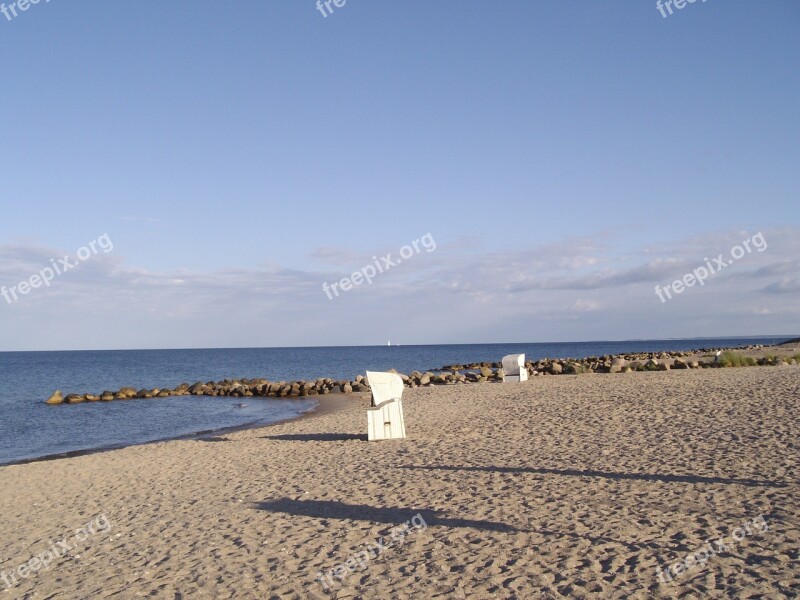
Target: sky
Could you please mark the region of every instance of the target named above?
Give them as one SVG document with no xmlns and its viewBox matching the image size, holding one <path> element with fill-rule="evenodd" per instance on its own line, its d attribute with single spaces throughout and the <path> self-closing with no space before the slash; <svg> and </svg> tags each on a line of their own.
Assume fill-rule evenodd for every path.
<svg viewBox="0 0 800 600">
<path fill-rule="evenodd" d="M 0 350 L 308 346 L 567 341 L 800 334 L 800 4 L 793 0 L 707 0 L 660 12 L 655 2 L 410 0 L 400 2 L 353 0 L 320 11 L 314 0 L 221 2 L 174 0 L 168 3 L 44 0 L 23 10 L 5 0 L 7 17 L 0 11 L 0 210 Z M 726 266 L 698 283 L 704 272 L 721 253 Z M 669 299 L 655 290 L 683 281 Z"/>
</svg>

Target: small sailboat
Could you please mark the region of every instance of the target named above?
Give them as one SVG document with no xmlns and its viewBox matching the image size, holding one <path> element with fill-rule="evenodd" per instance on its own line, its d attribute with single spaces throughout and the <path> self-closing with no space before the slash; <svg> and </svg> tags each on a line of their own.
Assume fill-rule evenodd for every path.
<svg viewBox="0 0 800 600">
<path fill-rule="evenodd" d="M 391 344 L 390 340 L 388 341 L 387 342 L 387 346 L 391 346 Z"/>
</svg>

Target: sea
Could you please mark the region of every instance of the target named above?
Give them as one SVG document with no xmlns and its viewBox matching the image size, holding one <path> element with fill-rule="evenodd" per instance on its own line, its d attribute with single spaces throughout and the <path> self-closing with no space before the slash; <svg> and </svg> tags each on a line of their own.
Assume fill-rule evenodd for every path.
<svg viewBox="0 0 800 600">
<path fill-rule="evenodd" d="M 263 348 L 87 351 L 0 352 L 0 465 L 61 456 L 69 453 L 100 450 L 195 435 L 208 435 L 231 428 L 255 427 L 297 417 L 317 407 L 314 398 L 291 399 L 187 396 L 54 406 L 45 405 L 45 401 L 57 388 L 64 393 L 97 393 L 127 386 L 137 388 L 174 387 L 182 383 L 241 378 L 264 378 L 274 381 L 325 378 L 352 379 L 366 371 L 396 369 L 401 372 L 434 370 L 449 364 L 500 360 L 505 354 L 524 353 L 529 359 L 581 357 L 634 352 L 679 350 L 779 343 L 793 336 L 767 337 L 497 344 Z"/>
</svg>

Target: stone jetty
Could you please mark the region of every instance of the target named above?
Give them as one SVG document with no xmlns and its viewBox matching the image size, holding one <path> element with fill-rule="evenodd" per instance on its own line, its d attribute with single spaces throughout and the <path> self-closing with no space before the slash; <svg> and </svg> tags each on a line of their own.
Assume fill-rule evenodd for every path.
<svg viewBox="0 0 800 600">
<path fill-rule="evenodd" d="M 58 390 L 45 402 L 51 405 L 105 402 L 119 400 L 164 398 L 174 396 L 201 396 L 299 398 L 336 393 L 348 394 L 362 392 L 370 392 L 370 388 L 364 375 L 358 375 L 352 380 L 336 380 L 327 378 L 305 381 L 271 381 L 262 378 L 183 383 L 173 388 L 149 388 L 137 389 L 128 386 L 115 391 L 106 390 L 100 393 L 72 394 L 64 395 Z M 709 348 L 691 351 L 635 353 L 574 358 L 553 359 L 549 358 L 525 362 L 530 376 L 573 375 L 587 373 L 613 374 L 640 371 L 666 371 L 677 369 L 719 368 L 726 365 L 715 360 L 715 352 L 725 350 L 761 350 L 765 346 L 748 346 L 732 349 Z M 406 387 L 414 388 L 424 386 L 499 382 L 504 374 L 500 362 L 471 363 L 446 365 L 426 372 L 413 371 L 408 375 L 389 369 L 400 376 Z M 769 356 L 751 360 L 753 365 L 797 365 L 797 358 Z"/>
</svg>

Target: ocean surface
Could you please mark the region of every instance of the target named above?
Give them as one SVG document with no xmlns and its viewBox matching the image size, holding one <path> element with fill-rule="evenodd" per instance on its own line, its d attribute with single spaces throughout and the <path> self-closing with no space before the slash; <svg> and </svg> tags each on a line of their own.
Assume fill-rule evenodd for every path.
<svg viewBox="0 0 800 600">
<path fill-rule="evenodd" d="M 43 403 L 56 388 L 68 393 L 97 393 L 126 386 L 137 388 L 174 387 L 180 384 L 229 378 L 266 378 L 270 380 L 293 380 L 326 377 L 349 380 L 366 371 L 394 368 L 401 372 L 432 370 L 448 364 L 499 360 L 506 354 L 524 352 L 529 359 L 579 357 L 642 351 L 678 350 L 779 342 L 792 336 L 772 338 L 734 338 L 555 343 L 343 347 L 39 352 L 0 352 L 0 465 L 69 452 L 129 445 L 234 427 L 266 424 L 295 417 L 317 406 L 313 398 L 292 400 L 190 396 L 95 403 L 66 406 L 48 406 Z M 241 409 L 235 406 L 243 401 L 247 406 Z"/>
</svg>

